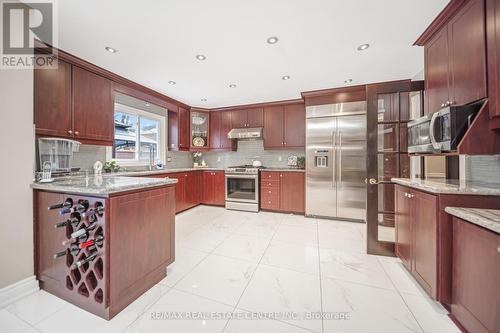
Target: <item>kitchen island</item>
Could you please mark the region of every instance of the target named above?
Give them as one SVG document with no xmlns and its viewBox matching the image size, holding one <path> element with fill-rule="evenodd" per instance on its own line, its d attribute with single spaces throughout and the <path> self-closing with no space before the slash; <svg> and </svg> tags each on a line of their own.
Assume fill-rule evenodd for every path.
<svg viewBox="0 0 500 333">
<path fill-rule="evenodd" d="M 106 319 L 110 319 L 166 276 L 166 267 L 175 260 L 175 185 L 178 180 L 166 178 L 146 178 L 114 176 L 97 176 L 79 177 L 65 177 L 50 183 L 33 183 L 34 194 L 35 270 L 41 288 L 79 307 Z"/>
</svg>

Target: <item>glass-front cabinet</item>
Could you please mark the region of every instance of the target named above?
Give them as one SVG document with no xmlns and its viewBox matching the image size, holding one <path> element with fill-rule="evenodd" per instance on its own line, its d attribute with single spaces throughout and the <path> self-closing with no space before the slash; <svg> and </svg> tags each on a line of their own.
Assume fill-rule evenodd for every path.
<svg viewBox="0 0 500 333">
<path fill-rule="evenodd" d="M 191 149 L 194 150 L 200 149 L 201 150 L 209 148 L 209 111 L 191 110 L 190 117 L 191 120 L 190 125 L 190 141 Z"/>
</svg>

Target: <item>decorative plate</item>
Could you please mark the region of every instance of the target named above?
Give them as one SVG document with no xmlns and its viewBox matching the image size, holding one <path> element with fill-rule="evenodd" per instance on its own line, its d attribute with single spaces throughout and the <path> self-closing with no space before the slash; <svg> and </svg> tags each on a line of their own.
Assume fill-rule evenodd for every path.
<svg viewBox="0 0 500 333">
<path fill-rule="evenodd" d="M 197 125 L 203 125 L 206 121 L 207 118 L 202 116 L 194 115 L 192 117 L 192 124 Z"/>
<path fill-rule="evenodd" d="M 205 146 L 205 140 L 201 137 L 194 137 L 193 140 L 193 146 L 196 147 L 201 147 Z"/>
</svg>

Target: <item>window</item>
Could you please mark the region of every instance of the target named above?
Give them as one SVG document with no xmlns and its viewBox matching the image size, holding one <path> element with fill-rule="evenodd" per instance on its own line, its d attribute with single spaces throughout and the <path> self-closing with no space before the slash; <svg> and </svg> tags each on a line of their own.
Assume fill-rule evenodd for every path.
<svg viewBox="0 0 500 333">
<path fill-rule="evenodd" d="M 152 155 L 155 161 L 163 161 L 165 118 L 166 117 L 117 103 L 115 105 L 114 121 L 115 131 L 111 158 L 122 164 L 148 164 Z"/>
</svg>

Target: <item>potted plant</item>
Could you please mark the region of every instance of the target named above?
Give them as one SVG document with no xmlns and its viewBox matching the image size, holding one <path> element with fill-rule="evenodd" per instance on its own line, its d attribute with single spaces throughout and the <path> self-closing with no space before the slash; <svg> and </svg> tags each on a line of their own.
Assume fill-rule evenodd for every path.
<svg viewBox="0 0 500 333">
<path fill-rule="evenodd" d="M 198 167 L 201 160 L 202 154 L 201 152 L 194 152 L 192 153 L 193 165 L 194 167 Z"/>
<path fill-rule="evenodd" d="M 305 167 L 305 157 L 303 156 L 299 156 L 301 157 L 297 157 L 297 167 L 301 169 L 304 169 Z"/>
</svg>

